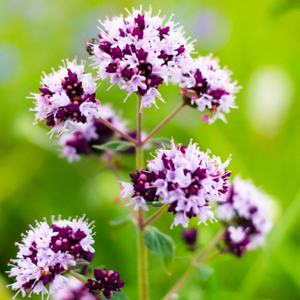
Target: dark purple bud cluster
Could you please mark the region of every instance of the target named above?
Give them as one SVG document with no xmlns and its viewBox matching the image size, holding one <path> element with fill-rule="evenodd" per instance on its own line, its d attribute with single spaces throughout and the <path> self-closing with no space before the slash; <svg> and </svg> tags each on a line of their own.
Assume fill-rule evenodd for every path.
<svg viewBox="0 0 300 300">
<path fill-rule="evenodd" d="M 131 181 L 133 184 L 134 193 L 132 197 L 136 197 L 137 196 L 142 197 L 144 198 L 146 202 L 156 202 L 159 200 L 159 196 L 156 195 L 156 192 L 157 188 L 153 185 L 156 180 L 159 177 L 153 172 L 149 172 L 151 171 L 141 169 L 141 170 L 136 173 L 131 173 L 130 175 Z"/>
<path fill-rule="evenodd" d="M 118 278 L 120 278 L 120 274 L 118 272 L 114 271 L 107 271 L 106 269 L 100 270 L 101 269 L 96 269 L 95 268 L 94 273 L 95 280 L 91 279 L 88 279 L 86 286 L 88 288 L 92 291 L 98 291 L 102 292 L 104 296 L 108 299 L 110 299 L 112 295 L 116 292 L 120 291 L 121 288 L 125 286 L 123 281 Z"/>
<path fill-rule="evenodd" d="M 67 254 L 71 254 L 75 260 L 81 258 L 87 261 L 91 262 L 93 257 L 94 253 L 83 249 L 81 242 L 88 236 L 85 232 L 80 229 L 74 232 L 71 227 L 60 227 L 55 224 L 51 224 L 51 228 L 55 233 L 57 232 L 58 234 L 51 237 L 50 248 L 55 254 L 60 251 Z"/>
<path fill-rule="evenodd" d="M 198 233 L 197 228 L 186 228 L 188 229 L 183 229 L 181 233 L 181 237 L 184 242 L 188 245 L 188 249 L 191 251 L 195 251 L 197 248 L 196 244 L 197 240 Z"/>
</svg>

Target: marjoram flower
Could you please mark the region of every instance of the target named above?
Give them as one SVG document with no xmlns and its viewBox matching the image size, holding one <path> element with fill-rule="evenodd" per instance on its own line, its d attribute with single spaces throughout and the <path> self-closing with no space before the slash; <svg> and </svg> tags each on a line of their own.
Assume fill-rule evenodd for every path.
<svg viewBox="0 0 300 300">
<path fill-rule="evenodd" d="M 227 183 L 230 173 L 224 169 L 229 165 L 230 157 L 225 163 L 221 163 L 220 158 L 215 156 L 211 158 L 208 151 L 203 153 L 196 144 L 191 142 L 187 147 L 179 144 L 177 147 L 172 139 L 170 150 L 163 148 L 157 150 L 153 160 L 148 161 L 147 165 L 147 169 L 143 169 L 130 175 L 133 184 L 122 182 L 123 188 L 121 195 L 123 197 L 133 196 L 129 204 L 135 204 L 135 211 L 140 207 L 144 210 L 148 210 L 147 204 L 152 203 L 160 203 L 169 206 L 168 211 L 176 215 L 172 226 L 180 224 L 184 227 L 188 227 L 189 219 L 193 217 L 199 217 L 199 223 L 206 223 L 207 219 L 211 221 L 215 220 L 210 204 L 212 202 L 220 202 L 225 201 L 228 188 Z"/>
<path fill-rule="evenodd" d="M 104 22 L 100 22 L 99 44 L 95 43 L 92 48 L 93 50 L 94 67 L 98 69 L 98 73 L 101 79 L 109 77 L 112 84 L 118 84 L 120 88 L 128 92 L 127 97 L 134 93 L 136 93 L 142 97 L 141 108 L 156 105 L 155 98 L 158 98 L 164 102 L 161 95 L 158 91 L 158 87 L 163 83 L 167 84 L 169 79 L 174 73 L 178 73 L 186 64 L 186 60 L 190 58 L 190 53 L 193 49 L 192 43 L 188 43 L 184 36 L 183 27 L 176 24 L 171 21 L 172 17 L 164 24 L 165 17 L 156 16 L 152 16 L 152 7 L 147 11 L 142 12 L 142 6 L 139 10 L 133 9 L 132 13 L 128 11 L 128 17 L 121 16 L 115 17 L 111 20 L 107 18 Z"/>
<path fill-rule="evenodd" d="M 72 61 L 63 61 L 64 66 L 60 66 L 58 71 L 53 70 L 51 74 L 48 75 L 44 73 L 44 75 L 41 79 L 42 88 L 39 88 L 41 94 L 32 93 L 33 99 L 35 99 L 35 107 L 31 110 L 36 112 L 35 117 L 37 122 L 44 120 L 46 120 L 46 125 L 53 128 L 50 132 L 52 135 L 55 131 L 59 133 L 69 130 L 73 130 L 78 127 L 78 124 L 82 124 L 92 120 L 94 117 L 98 117 L 99 113 L 99 101 L 95 99 L 96 84 L 91 74 L 86 74 L 84 71 L 85 64 L 82 60 L 81 64 L 77 64 L 77 58 Z"/>
<path fill-rule="evenodd" d="M 192 59 L 189 63 L 189 71 L 183 70 L 179 81 L 181 81 L 180 85 L 182 88 L 183 101 L 202 112 L 207 110 L 212 114 L 211 118 L 208 114 L 203 115 L 203 120 L 212 123 L 218 118 L 219 118 L 226 122 L 226 119 L 223 113 L 228 113 L 231 108 L 237 108 L 234 102 L 236 97 L 235 94 L 239 91 L 240 87 L 237 87 L 237 81 L 232 82 L 231 77 L 231 72 L 225 68 L 221 69 L 219 65 L 218 59 L 213 59 L 211 55 L 205 56 L 207 57 L 201 56 L 196 59 Z"/>
<path fill-rule="evenodd" d="M 8 272 L 10 277 L 15 277 L 15 282 L 10 285 L 13 290 L 17 290 L 15 297 L 21 292 L 23 297 L 28 293 L 29 298 L 32 293 L 39 294 L 49 294 L 47 300 L 51 294 L 55 294 L 60 289 L 66 286 L 68 279 L 62 275 L 69 271 L 69 268 L 75 266 L 77 259 L 83 259 L 87 261 L 91 261 L 94 251 L 92 245 L 94 242 L 91 226 L 93 222 L 90 223 L 82 217 L 73 219 L 63 220 L 60 217 L 57 221 L 52 217 L 52 224 L 48 225 L 46 219 L 42 222 L 37 222 L 35 227 L 31 226 L 26 235 L 23 234 L 22 243 L 15 243 L 19 248 L 16 259 L 11 260 L 12 269 Z"/>
<path fill-rule="evenodd" d="M 224 240 L 227 247 L 225 250 L 229 251 L 240 257 L 244 254 L 246 250 L 251 250 L 265 243 L 266 236 L 272 227 L 272 223 L 270 219 L 271 215 L 272 200 L 262 191 L 255 187 L 251 181 L 242 179 L 237 176 L 234 179 L 232 184 L 229 188 L 228 196 L 226 202 L 219 205 L 217 209 L 217 217 L 225 223 L 226 229 Z"/>
</svg>

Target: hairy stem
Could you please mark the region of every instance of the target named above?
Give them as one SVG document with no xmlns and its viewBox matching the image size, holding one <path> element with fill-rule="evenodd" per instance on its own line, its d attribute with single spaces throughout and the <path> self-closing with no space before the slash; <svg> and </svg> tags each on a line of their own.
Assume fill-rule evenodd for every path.
<svg viewBox="0 0 300 300">
<path fill-rule="evenodd" d="M 144 144 L 154 135 L 167 123 L 186 105 L 186 103 L 184 102 L 182 102 L 172 113 L 157 126 L 145 139 L 142 143 L 143 144 Z"/>
<path fill-rule="evenodd" d="M 215 252 L 215 253 L 208 257 L 206 257 L 206 255 L 212 248 L 216 246 L 216 245 L 223 236 L 224 234 L 224 230 L 222 229 L 223 230 L 219 231 L 217 235 L 213 238 L 209 244 L 203 251 L 200 255 L 196 257 L 187 269 L 182 276 L 175 284 L 172 288 L 162 300 L 168 300 L 172 299 L 173 294 L 177 293 L 182 287 L 193 272 L 194 270 L 195 265 L 214 259 L 216 257 L 220 254 L 220 251 Z"/>
<path fill-rule="evenodd" d="M 71 270 L 68 272 L 71 276 L 72 276 L 80 281 L 85 285 L 87 282 L 88 281 L 79 274 Z"/>
<path fill-rule="evenodd" d="M 144 212 L 140 207 L 138 213 L 137 236 L 138 260 L 138 277 L 139 283 L 138 281 L 139 293 L 139 300 L 149 300 L 149 291 L 148 270 L 148 256 L 147 249 L 145 245 L 143 240 L 144 228 L 142 225 L 144 222 Z M 142 168 L 144 163 L 143 152 L 143 146 L 141 138 L 142 134 L 142 124 L 141 101 L 141 96 L 138 96 L 137 115 L 137 133 L 136 156 L 136 168 L 138 171 Z"/>
<path fill-rule="evenodd" d="M 142 227 L 146 227 L 148 225 L 153 221 L 163 214 L 167 209 L 169 207 L 166 205 L 164 205 L 161 207 L 152 215 L 146 220 L 143 222 Z"/>
<path fill-rule="evenodd" d="M 118 129 L 112 124 L 108 121 L 103 118 L 99 117 L 98 120 L 100 121 L 104 124 L 109 128 L 120 135 L 127 140 L 131 142 L 135 145 L 137 144 L 137 141 L 133 138 L 127 134 L 123 132 Z"/>
</svg>

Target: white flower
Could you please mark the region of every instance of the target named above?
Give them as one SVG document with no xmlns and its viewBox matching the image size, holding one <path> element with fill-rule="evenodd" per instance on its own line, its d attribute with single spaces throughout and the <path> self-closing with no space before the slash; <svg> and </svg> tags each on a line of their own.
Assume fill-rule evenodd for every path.
<svg viewBox="0 0 300 300">
<path fill-rule="evenodd" d="M 208 117 L 208 121 L 211 123 L 219 118 L 226 122 L 224 114 L 229 112 L 231 108 L 237 108 L 234 102 L 235 100 L 235 93 L 239 92 L 240 87 L 237 86 L 237 82 L 232 82 L 231 77 L 231 72 L 225 68 L 220 68 L 218 59 L 213 59 L 211 54 L 205 57 L 200 56 L 196 59 L 190 60 L 186 68 L 181 70 L 181 76 L 177 74 L 177 81 L 181 81 L 180 86 L 183 88 L 182 93 L 186 102 L 189 101 L 191 105 L 196 105 L 198 110 L 202 112 L 206 110 L 212 112 L 212 117 Z"/>
<path fill-rule="evenodd" d="M 36 222 L 36 227 L 30 226 L 30 230 L 27 233 L 27 235 L 23 235 L 22 244 L 17 244 L 19 251 L 17 255 L 17 259 L 12 259 L 11 262 L 12 269 L 8 272 L 10 277 L 15 277 L 15 282 L 10 285 L 13 290 L 17 290 L 16 296 L 20 291 L 24 297 L 28 293 L 42 294 L 42 296 L 47 293 L 52 294 L 64 287 L 68 279 L 61 275 L 67 271 L 70 266 L 76 266 L 76 258 L 82 258 L 89 261 L 94 250 L 91 246 L 94 242 L 92 235 L 91 222 L 90 224 L 82 218 L 77 218 L 73 220 L 54 220 L 53 217 L 51 226 L 48 225 L 46 219 L 42 222 Z M 49 282 L 49 290 L 47 287 Z"/>
<path fill-rule="evenodd" d="M 246 249 L 253 249 L 264 244 L 266 236 L 272 227 L 272 223 L 270 219 L 271 215 L 272 200 L 262 191 L 254 186 L 252 182 L 248 180 L 243 180 L 237 176 L 234 179 L 229 191 L 227 199 L 225 203 L 220 205 L 217 209 L 217 215 L 219 219 L 223 220 L 226 224 L 230 224 L 236 226 L 235 230 L 228 228 L 229 232 L 233 231 L 244 232 L 248 238 L 248 240 L 243 239 L 247 246 L 243 245 L 244 249 L 240 249 L 236 252 L 240 257 Z M 231 249 L 236 250 L 232 248 L 239 246 L 232 244 Z M 232 233 L 229 238 L 237 237 Z M 237 243 L 236 238 L 232 242 Z"/>
<path fill-rule="evenodd" d="M 224 202 L 227 191 L 227 181 L 230 174 L 225 169 L 229 162 L 222 163 L 219 157 L 210 157 L 208 152 L 202 152 L 197 145 L 191 141 L 188 147 L 180 145 L 176 146 L 173 140 L 171 142 L 171 149 L 162 148 L 157 150 L 153 160 L 148 161 L 146 170 L 143 169 L 135 174 L 130 174 L 132 184 L 126 183 L 122 183 L 123 189 L 120 196 L 125 197 L 132 195 L 132 198 L 129 204 L 135 204 L 135 209 L 141 208 L 148 211 L 147 203 L 161 203 L 169 206 L 168 212 L 172 212 L 176 215 L 172 226 L 181 224 L 185 227 L 188 226 L 189 219 L 193 217 L 198 217 L 200 223 L 206 224 L 207 220 L 215 221 L 214 215 L 208 202 Z"/>
<path fill-rule="evenodd" d="M 121 89 L 127 90 L 128 94 L 126 98 L 133 93 L 136 93 L 142 97 L 141 108 L 156 105 L 155 97 L 162 99 L 156 88 L 164 82 L 167 84 L 170 77 L 186 66 L 186 61 L 190 59 L 190 53 L 193 49 L 192 43 L 188 44 L 184 36 L 183 27 L 177 26 L 171 19 L 163 25 L 165 19 L 158 16 L 152 16 L 152 8 L 150 7 L 148 11 L 142 11 L 142 7 L 137 10 L 135 9 L 126 16 L 115 17 L 111 20 L 107 19 L 103 22 L 100 21 L 101 26 L 99 35 L 100 39 L 99 44 L 93 46 L 94 52 L 93 54 L 94 66 L 98 71 L 99 76 L 103 79 L 109 76 L 112 84 L 117 83 Z"/>
<path fill-rule="evenodd" d="M 41 94 L 32 93 L 33 99 L 35 99 L 35 107 L 31 110 L 36 112 L 36 121 L 46 120 L 46 125 L 52 127 L 51 133 L 55 132 L 60 133 L 65 131 L 68 129 L 72 130 L 80 124 L 84 123 L 99 115 L 99 109 L 98 107 L 99 101 L 95 100 L 96 83 L 91 74 L 84 74 L 84 62 L 78 65 L 76 58 L 72 61 L 63 61 L 64 66 L 60 66 L 58 72 L 53 69 L 53 73 L 48 75 L 44 73 L 44 75 L 41 80 L 42 87 L 40 89 Z"/>
</svg>

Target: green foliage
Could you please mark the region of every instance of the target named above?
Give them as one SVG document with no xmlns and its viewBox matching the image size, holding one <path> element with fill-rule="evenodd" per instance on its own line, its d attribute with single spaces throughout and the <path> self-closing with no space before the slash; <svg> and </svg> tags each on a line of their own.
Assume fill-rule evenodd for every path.
<svg viewBox="0 0 300 300">
<path fill-rule="evenodd" d="M 149 226 L 145 229 L 143 238 L 146 246 L 158 259 L 165 267 L 167 271 L 170 271 L 173 259 L 175 249 L 175 245 L 173 239 L 169 236 L 163 233 L 153 226 Z"/>
<path fill-rule="evenodd" d="M 112 300 L 129 300 L 129 299 L 126 295 L 122 289 L 120 292 L 115 292 L 111 297 Z"/>
<path fill-rule="evenodd" d="M 201 279 L 205 281 L 208 280 L 209 277 L 214 273 L 214 269 L 206 265 L 198 264 L 195 266 L 197 273 Z"/>
</svg>

